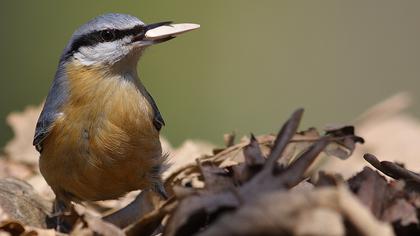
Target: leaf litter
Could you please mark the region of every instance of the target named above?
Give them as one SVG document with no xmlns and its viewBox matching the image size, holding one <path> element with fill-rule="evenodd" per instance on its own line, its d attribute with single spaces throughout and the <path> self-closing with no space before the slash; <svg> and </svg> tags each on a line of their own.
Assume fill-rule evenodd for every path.
<svg viewBox="0 0 420 236">
<path fill-rule="evenodd" d="M 123 199 L 75 205 L 70 235 L 359 235 L 414 235 L 420 233 L 418 212 L 420 208 L 420 175 L 407 169 L 402 163 L 391 161 L 379 161 L 377 157 L 369 153 L 362 155 L 357 151 L 365 139 L 355 134 L 354 126 L 331 126 L 321 132 L 313 127 L 299 132 L 299 125 L 304 111 L 298 108 L 287 120 L 276 135 L 250 135 L 235 142 L 236 138 L 234 133 L 224 135 L 225 147 L 220 149 L 204 142 L 187 141 L 180 149 L 174 149 L 163 139 L 165 153 L 170 153 L 173 165 L 164 173 L 165 185 L 170 198 L 164 202 L 152 191 L 133 192 Z M 23 114 L 14 113 L 8 120 L 16 134 L 15 139 L 8 143 L 0 160 L 0 235 L 64 235 L 50 228 L 53 195 L 38 171 L 37 160 L 38 156 L 31 152 L 27 140 L 32 138 L 31 122 L 36 119 L 39 108 L 29 108 Z M 330 163 L 350 162 L 357 158 L 358 163 L 363 155 L 364 163 L 361 169 L 349 168 L 353 173 L 350 179 L 338 164 Z M 378 119 L 374 114 L 389 107 L 399 110 L 393 102 L 387 105 L 382 104 L 365 117 L 364 126 L 372 119 Z M 391 117 L 395 120 L 398 115 L 380 116 L 382 121 Z M 404 99 L 405 94 L 392 99 Z"/>
</svg>

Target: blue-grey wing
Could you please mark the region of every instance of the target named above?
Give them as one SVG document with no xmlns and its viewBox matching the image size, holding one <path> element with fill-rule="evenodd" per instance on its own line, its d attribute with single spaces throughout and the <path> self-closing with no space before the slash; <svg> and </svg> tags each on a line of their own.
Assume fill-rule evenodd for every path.
<svg viewBox="0 0 420 236">
<path fill-rule="evenodd" d="M 34 137 L 33 144 L 40 153 L 42 150 L 42 143 L 49 134 L 53 127 L 55 120 L 60 116 L 61 108 L 68 96 L 67 85 L 66 86 L 67 80 L 60 66 L 57 72 L 51 88 L 45 102 L 44 106 L 37 123 Z"/>
<path fill-rule="evenodd" d="M 154 112 L 154 115 L 153 124 L 158 131 L 162 130 L 161 129 L 165 124 L 164 120 L 153 98 L 145 88 L 145 93 L 144 95 L 148 101 L 152 108 Z"/>
<path fill-rule="evenodd" d="M 41 113 L 41 114 L 38 121 L 36 125 L 35 135 L 33 140 L 33 144 L 38 152 L 42 152 L 42 144 L 43 140 L 47 137 L 51 130 L 53 126 L 54 120 L 55 122 L 56 117 L 55 115 L 49 112 L 43 112 L 45 113 Z"/>
</svg>

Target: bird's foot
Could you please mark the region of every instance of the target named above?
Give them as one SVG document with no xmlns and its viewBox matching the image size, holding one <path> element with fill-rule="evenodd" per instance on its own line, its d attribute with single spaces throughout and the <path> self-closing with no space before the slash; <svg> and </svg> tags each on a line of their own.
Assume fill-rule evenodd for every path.
<svg viewBox="0 0 420 236">
<path fill-rule="evenodd" d="M 58 231 L 64 233 L 69 233 L 72 229 L 72 227 L 74 223 L 77 218 L 77 214 L 71 204 L 62 202 L 62 201 L 57 200 L 54 202 L 54 206 L 52 214 L 49 215 L 48 225 L 50 228 L 54 228 Z"/>
</svg>

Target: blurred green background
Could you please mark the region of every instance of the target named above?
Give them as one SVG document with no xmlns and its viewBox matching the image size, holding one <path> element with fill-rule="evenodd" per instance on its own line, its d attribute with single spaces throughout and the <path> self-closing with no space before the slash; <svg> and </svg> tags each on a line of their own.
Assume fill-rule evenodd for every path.
<svg viewBox="0 0 420 236">
<path fill-rule="evenodd" d="M 280 1 L 276 0 L 266 1 L 222 0 L 200 1 L 195 0 L 181 1 L 0 1 L 0 23 L 1 27 L 0 48 L 1 71 L 0 86 L 0 146 L 4 144 L 12 135 L 5 123 L 5 117 L 9 112 L 22 109 L 27 105 L 40 103 L 47 94 L 61 52 L 74 30 L 92 17 L 109 12 L 127 13 L 137 16 L 147 23 L 171 19 L 176 22 L 192 22 L 201 24 L 201 29 L 149 49 L 139 66 L 142 79 L 157 102 L 167 124 L 162 133 L 174 144 L 178 146 L 184 139 L 197 138 L 222 144 L 222 134 L 234 130 L 242 134 L 253 132 L 258 134 L 276 131 L 292 110 L 298 107 L 307 108 L 303 126 L 313 125 L 322 126 L 328 123 L 348 123 L 370 106 L 401 90 L 411 91 L 416 96 L 420 82 L 420 1 L 364 0 L 340 1 Z M 417 103 L 413 111 L 419 114 L 420 108 Z"/>
</svg>

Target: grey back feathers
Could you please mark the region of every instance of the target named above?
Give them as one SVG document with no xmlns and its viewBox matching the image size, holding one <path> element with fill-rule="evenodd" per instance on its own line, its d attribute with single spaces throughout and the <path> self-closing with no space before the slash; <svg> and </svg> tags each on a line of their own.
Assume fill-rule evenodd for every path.
<svg viewBox="0 0 420 236">
<path fill-rule="evenodd" d="M 48 135 L 52 128 L 53 122 L 59 117 L 60 113 L 60 107 L 64 104 L 67 99 L 68 95 L 68 91 L 67 80 L 65 73 L 63 62 L 60 63 L 48 95 L 44 104 L 44 106 L 37 123 L 34 137 L 33 144 L 40 153 L 42 150 L 42 142 Z"/>
</svg>

